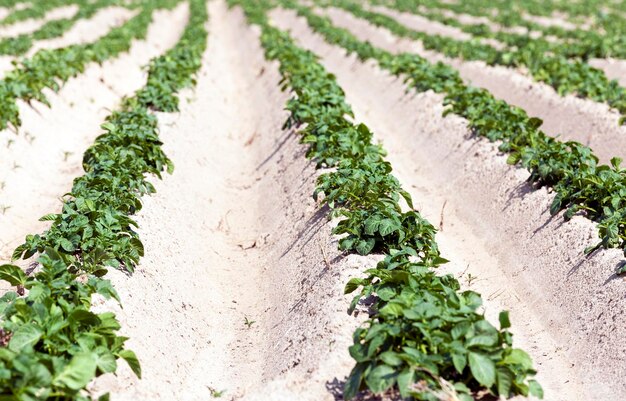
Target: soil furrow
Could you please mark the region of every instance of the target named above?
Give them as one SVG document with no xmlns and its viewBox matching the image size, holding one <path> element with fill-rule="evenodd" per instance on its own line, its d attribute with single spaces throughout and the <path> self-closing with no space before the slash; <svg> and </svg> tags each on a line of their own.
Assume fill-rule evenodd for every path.
<svg viewBox="0 0 626 401">
<path fill-rule="evenodd" d="M 488 315 L 493 316 L 502 307 L 510 310 L 517 345 L 526 348 L 538 363 L 539 376 L 549 400 L 602 400 L 623 398 L 626 393 L 620 381 L 626 371 L 626 352 L 621 344 L 626 325 L 622 311 L 626 305 L 622 289 L 624 281 L 611 273 L 623 257 L 619 250 L 603 250 L 588 258 L 583 257 L 581 250 L 597 241 L 595 224 L 577 215 L 569 222 L 563 222 L 562 213 L 551 219 L 548 212 L 551 196 L 545 189 L 533 190 L 526 185 L 527 172 L 507 165 L 506 156 L 497 153 L 497 146 L 482 139 L 470 138 L 463 120 L 456 117 L 441 118 L 441 96 L 429 92 L 412 96 L 405 95 L 402 82 L 382 72 L 372 63 L 361 64 L 353 58 L 347 58 L 343 50 L 329 45 L 307 28 L 304 19 L 296 18 L 294 13 L 277 10 L 273 15 L 275 23 L 282 28 L 290 28 L 303 45 L 321 55 L 325 66 L 336 75 L 356 113 L 357 118 L 371 126 L 390 152 L 388 157 L 400 179 L 412 189 L 416 205 L 435 224 L 443 217 L 443 231 L 439 235 L 443 256 L 454 260 L 445 270 L 464 275 L 460 281 L 483 294 Z"/>
<path fill-rule="evenodd" d="M 180 115 L 159 115 L 164 150 L 177 166 L 173 175 L 155 183 L 157 194 L 147 199 L 137 221 L 147 254 L 131 278 L 118 272 L 109 273 L 122 298 L 124 310 L 115 309 L 125 333 L 130 336 L 129 347 L 136 351 L 143 365 L 143 380 L 137 380 L 125 365 L 116 374 L 100 378 L 93 387 L 94 392 L 111 391 L 117 400 L 155 399 L 206 400 L 222 390 L 226 399 L 270 400 L 334 400 L 333 392 L 353 366 L 347 350 L 357 320 L 345 314 L 349 301 L 341 291 L 348 275 L 355 274 L 353 256 L 340 262 L 324 212 L 319 212 L 311 197 L 317 172 L 307 159 L 295 133 L 280 130 L 287 114 L 283 111 L 288 95 L 280 92 L 277 65 L 267 63 L 259 46 L 258 30 L 247 27 L 241 11 L 227 12 L 223 2 L 211 2 L 210 6 L 209 43 L 195 93 L 183 97 Z M 108 302 L 100 307 L 113 308 Z"/>
<path fill-rule="evenodd" d="M 90 18 L 77 21 L 69 30 L 59 37 L 34 42 L 32 47 L 25 55 L 25 57 L 32 57 L 35 53 L 41 49 L 53 49 L 65 47 L 75 44 L 95 42 L 114 28 L 120 26 L 135 15 L 137 11 L 133 11 L 126 8 L 114 6 L 116 7 L 106 7 L 100 10 Z M 173 29 L 177 30 L 180 26 L 177 26 Z"/>
<path fill-rule="evenodd" d="M 100 127 L 106 117 L 118 104 L 123 96 L 131 94 L 145 83 L 146 73 L 143 67 L 153 58 L 175 44 L 183 30 L 188 12 L 188 3 L 182 3 L 174 11 L 157 11 L 149 28 L 146 40 L 134 42 L 129 52 L 113 60 L 109 60 L 100 65 L 90 64 L 83 74 L 69 80 L 58 93 L 48 92 L 51 108 L 39 104 L 30 106 L 20 101 L 20 112 L 24 123 L 17 136 L 8 130 L 1 132 L 0 153 L 0 201 L 3 223 L 0 227 L 0 255 L 2 260 L 9 260 L 13 249 L 23 241 L 25 235 L 38 233 L 48 227 L 49 222 L 38 222 L 39 217 L 47 213 L 56 212 L 60 206 L 59 198 L 70 189 L 73 179 L 81 174 L 83 152 L 101 132 Z"/>
<path fill-rule="evenodd" d="M 626 158 L 626 126 L 618 125 L 619 113 L 609 109 L 606 105 L 569 95 L 561 96 L 553 89 L 547 85 L 535 82 L 532 78 L 516 70 L 499 66 L 487 66 L 484 62 L 476 61 L 469 62 L 458 59 L 450 59 L 438 53 L 424 49 L 421 43 L 393 36 L 389 31 L 377 27 L 342 10 L 331 8 L 325 11 L 335 24 L 348 29 L 361 40 L 369 40 L 372 44 L 392 52 L 413 52 L 432 62 L 441 61 L 452 66 L 458 70 L 462 78 L 473 85 L 487 89 L 495 96 L 506 101 L 510 104 L 523 108 L 529 115 L 539 117 L 544 121 L 542 129 L 551 136 L 558 136 L 566 140 L 574 140 L 591 147 L 603 163 L 608 163 L 611 158 L 616 156 Z M 394 18 L 408 27 L 415 28 L 417 23 L 413 15 L 388 10 L 384 13 Z"/>
</svg>

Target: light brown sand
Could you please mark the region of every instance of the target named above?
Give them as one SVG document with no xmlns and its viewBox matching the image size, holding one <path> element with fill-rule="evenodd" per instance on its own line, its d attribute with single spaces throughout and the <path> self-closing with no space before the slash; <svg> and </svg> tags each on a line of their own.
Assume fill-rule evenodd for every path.
<svg viewBox="0 0 626 401">
<path fill-rule="evenodd" d="M 517 343 L 530 351 L 540 370 L 539 378 L 544 386 L 547 400 L 595 400 L 620 399 L 626 395 L 620 379 L 626 372 L 626 353 L 621 343 L 626 325 L 622 314 L 626 301 L 622 296 L 623 280 L 612 275 L 612 270 L 623 256 L 619 250 L 603 251 L 588 259 L 582 257 L 582 248 L 596 242 L 596 229 L 593 223 L 579 216 L 565 224 L 560 215 L 551 220 L 547 212 L 551 197 L 545 190 L 531 191 L 525 183 L 527 172 L 508 166 L 494 145 L 484 140 L 469 139 L 463 120 L 453 117 L 441 119 L 441 97 L 430 92 L 414 96 L 405 96 L 402 83 L 380 71 L 372 64 L 362 65 L 353 58 L 345 58 L 343 50 L 327 45 L 290 12 L 277 11 L 272 18 L 280 27 L 290 27 L 302 44 L 321 55 L 323 63 L 337 76 L 355 110 L 357 118 L 370 125 L 389 151 L 389 158 L 402 182 L 410 187 L 419 209 L 432 221 L 439 221 L 443 203 L 448 202 L 444 212 L 444 230 L 439 235 L 444 256 L 448 256 L 454 261 L 446 270 L 464 274 L 466 286 L 469 273 L 479 278 L 470 284 L 487 298 L 486 313 L 491 317 L 503 306 L 511 311 Z"/>
<path fill-rule="evenodd" d="M 439 53 L 425 50 L 419 42 L 395 37 L 386 29 L 376 27 L 364 20 L 355 17 L 346 11 L 331 8 L 325 11 L 335 24 L 349 30 L 362 40 L 368 40 L 374 45 L 395 53 L 400 52 L 410 52 L 418 54 L 432 62 L 442 61 L 456 68 L 464 80 L 476 86 L 488 89 L 494 96 L 526 110 L 529 115 L 541 118 L 544 122 L 542 129 L 551 136 L 559 136 L 565 140 L 575 140 L 591 147 L 602 162 L 607 163 L 615 155 L 626 159 L 626 126 L 618 126 L 619 113 L 609 109 L 606 105 L 569 95 L 560 97 L 554 89 L 544 84 L 538 83 L 528 76 L 515 70 L 498 66 L 491 67 L 477 61 L 469 62 L 445 57 Z M 388 14 L 411 27 L 412 15 L 389 10 Z"/>
</svg>

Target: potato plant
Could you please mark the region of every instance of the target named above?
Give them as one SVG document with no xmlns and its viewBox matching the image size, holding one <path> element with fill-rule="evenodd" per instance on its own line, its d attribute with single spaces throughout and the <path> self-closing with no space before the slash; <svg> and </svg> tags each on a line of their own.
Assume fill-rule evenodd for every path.
<svg viewBox="0 0 626 401">
<path fill-rule="evenodd" d="M 199 68 L 207 37 L 204 25 L 208 17 L 205 0 L 190 0 L 191 17 L 179 42 L 165 54 L 151 61 L 147 84 L 132 97 L 125 99 L 119 110 L 112 113 L 102 126 L 104 132 L 84 154 L 83 163 L 85 174 L 75 180 L 72 190 L 66 195 L 61 212 L 41 217 L 53 223 L 45 233 L 27 236 L 25 243 L 14 250 L 14 258 L 37 256 L 38 271 L 30 276 L 16 265 L 0 265 L 0 279 L 17 288 L 0 298 L 0 399 L 21 401 L 49 400 L 92 400 L 85 388 L 94 378 L 102 374 L 115 372 L 119 358 L 125 360 L 138 377 L 142 376 L 138 357 L 123 345 L 127 339 L 117 334 L 120 326 L 114 314 L 108 312 L 97 314 L 91 311 L 91 300 L 94 293 L 120 301 L 109 281 L 102 278 L 110 267 L 133 271 L 144 251 L 131 216 L 141 209 L 140 197 L 155 190 L 147 179 L 149 174 L 159 177 L 164 171 L 172 172 L 174 166 L 161 149 L 155 111 L 177 111 L 179 90 L 195 83 L 193 76 Z M 99 400 L 109 400 L 106 393 Z"/>
<path fill-rule="evenodd" d="M 386 257 L 376 268 L 367 271 L 368 277 L 351 279 L 347 285 L 346 293 L 362 288 L 352 303 L 351 310 L 363 297 L 374 296 L 370 319 L 354 333 L 354 344 L 349 350 L 356 363 L 344 387 L 344 399 L 351 399 L 364 388 L 379 394 L 395 387 L 408 399 L 436 400 L 435 394 L 450 390 L 458 399 L 469 400 L 479 390 L 506 397 L 515 394 L 543 396 L 540 385 L 530 378 L 535 374 L 529 356 L 522 350 L 513 348 L 508 315 L 502 312 L 499 329 L 489 323 L 477 309 L 481 303 L 480 295 L 470 291 L 461 292 L 458 282 L 451 276 L 437 276 L 432 269 L 447 261 L 440 256 L 434 237 L 436 229 L 413 209 L 411 198 L 394 177 L 381 147 L 371 143 L 372 133 L 366 125 L 351 123 L 352 112 L 334 78 L 319 63 L 315 55 L 296 46 L 288 34 L 270 26 L 265 15 L 270 3 L 247 0 L 231 0 L 230 5 L 242 5 L 250 22 L 262 27 L 261 42 L 267 58 L 280 62 L 281 86 L 293 94 L 286 105 L 290 113 L 284 127 L 300 127 L 301 141 L 309 146 L 307 156 L 317 161 L 319 167 L 333 167 L 319 177 L 314 196 L 324 196 L 323 201 L 332 209 L 330 216 L 340 220 L 334 234 L 348 234 L 340 239 L 340 248 L 362 254 L 381 253 Z M 410 210 L 402 211 L 401 200 L 405 202 Z"/>
</svg>

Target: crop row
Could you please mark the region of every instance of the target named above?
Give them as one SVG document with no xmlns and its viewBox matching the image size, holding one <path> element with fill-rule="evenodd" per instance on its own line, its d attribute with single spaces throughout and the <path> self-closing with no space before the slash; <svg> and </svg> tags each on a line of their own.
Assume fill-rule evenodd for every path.
<svg viewBox="0 0 626 401">
<path fill-rule="evenodd" d="M 518 13 L 508 12 L 494 16 L 490 13 L 478 13 L 481 17 L 490 18 L 497 24 L 508 27 L 522 27 L 527 30 L 525 34 L 517 33 L 494 29 L 483 23 L 463 23 L 457 18 L 445 14 L 442 10 L 446 7 L 442 5 L 435 8 L 423 8 L 419 6 L 420 2 L 416 0 L 375 0 L 374 2 L 421 15 L 425 17 L 457 28 L 476 37 L 495 39 L 511 47 L 523 47 L 532 44 L 543 49 L 548 52 L 569 58 L 576 58 L 586 61 L 592 58 L 604 58 L 609 57 L 622 58 L 626 57 L 626 39 L 624 32 L 625 18 L 613 14 L 602 16 L 601 25 L 587 29 L 568 29 L 554 25 L 546 26 L 525 19 Z M 531 37 L 527 31 L 542 33 L 540 37 Z M 476 8 L 472 8 L 473 14 L 477 15 Z M 554 38 L 549 41 L 548 37 Z"/>
<path fill-rule="evenodd" d="M 447 261 L 441 257 L 434 237 L 436 229 L 413 208 L 411 198 L 391 173 L 391 165 L 383 158 L 384 152 L 381 146 L 372 143 L 372 133 L 366 125 L 351 123 L 352 111 L 334 77 L 324 70 L 314 54 L 296 46 L 288 34 L 269 25 L 265 13 L 268 2 L 230 0 L 231 5 L 243 5 L 249 21 L 262 27 L 261 42 L 267 58 L 280 62 L 281 87 L 294 93 L 285 106 L 290 114 L 283 128 L 298 128 L 303 142 L 308 146 L 307 157 L 314 159 L 320 168 L 334 168 L 318 177 L 314 198 L 323 195 L 323 203 L 331 208 L 330 216 L 339 219 L 333 234 L 340 235 L 339 249 L 362 254 L 382 253 L 385 259 L 367 273 L 367 278 L 352 278 L 346 286 L 347 294 L 361 288 L 350 308 L 350 314 L 360 300 L 375 294 L 376 299 L 371 306 L 371 318 L 354 333 L 354 344 L 349 350 L 356 363 L 344 387 L 344 399 L 352 399 L 362 388 L 380 393 L 396 387 L 402 396 L 426 400 L 438 399 L 437 394 L 454 394 L 461 400 L 471 400 L 473 392 L 484 389 L 496 395 L 527 394 L 542 395 L 541 386 L 527 378 L 535 373 L 529 356 L 522 350 L 513 348 L 508 313 L 500 313 L 500 330 L 490 324 L 478 310 L 482 297 L 471 291 L 461 292 L 458 281 L 452 276 L 437 276 L 432 269 Z M 405 201 L 411 210 L 402 211 L 400 201 Z"/>
<path fill-rule="evenodd" d="M 118 3 L 114 0 L 100 0 L 96 1 L 84 0 L 65 0 L 64 4 L 76 4 L 80 7 L 74 17 L 57 19 L 49 21 L 32 33 L 21 34 L 15 37 L 4 38 L 0 40 L 0 54 L 17 56 L 22 55 L 28 51 L 33 46 L 33 41 L 49 39 L 61 36 L 66 32 L 79 20 L 90 18 L 98 11 L 103 8 Z"/>
<path fill-rule="evenodd" d="M 20 9 L 13 10 L 12 12 L 0 21 L 0 25 L 9 25 L 21 21 L 29 19 L 38 19 L 44 17 L 47 12 L 55 8 L 70 4 L 76 3 L 76 1 L 68 0 L 47 0 L 45 1 L 31 1 L 27 6 Z M 9 5 L 13 6 L 19 3 L 26 3 L 24 2 L 8 1 Z"/>
<path fill-rule="evenodd" d="M 425 48 L 439 52 L 449 57 L 457 57 L 467 60 L 481 60 L 490 65 L 500 65 L 510 67 L 526 67 L 536 81 L 546 83 L 555 89 L 561 95 L 574 93 L 579 96 L 606 103 L 620 112 L 621 116 L 620 123 L 626 122 L 626 89 L 622 88 L 617 81 L 608 79 L 604 72 L 582 61 L 576 60 L 570 60 L 556 52 L 550 54 L 545 47 L 535 41 L 528 41 L 518 48 L 499 50 L 490 45 L 473 40 L 458 40 L 446 36 L 426 33 L 413 30 L 398 22 L 386 15 L 365 9 L 359 3 L 352 0 L 318 0 L 317 4 L 333 5 L 344 9 L 379 26 L 383 26 L 399 36 L 421 41 Z M 413 10 L 413 8 L 397 8 L 403 11 Z"/>
<path fill-rule="evenodd" d="M 154 0 L 144 5 L 139 13 L 124 24 L 111 30 L 108 34 L 89 44 L 80 44 L 52 50 L 44 49 L 39 51 L 31 58 L 22 60 L 16 69 L 9 72 L 0 83 L 0 108 L 3 112 L 0 116 L 0 130 L 5 129 L 10 125 L 17 129 L 21 126 L 17 99 L 30 103 L 36 101 L 49 105 L 43 89 L 49 89 L 57 92 L 65 83 L 69 79 L 83 72 L 87 64 L 95 62 L 100 63 L 129 50 L 133 40 L 145 38 L 154 10 L 161 8 L 172 8 L 182 0 Z"/>
<path fill-rule="evenodd" d="M 593 16 L 591 27 L 585 29 L 578 27 L 571 29 L 565 28 L 555 25 L 546 26 L 525 18 L 522 12 L 535 13 L 551 16 L 551 12 L 556 10 L 554 1 L 540 2 L 526 0 L 513 2 L 487 2 L 476 0 L 451 3 L 438 0 L 374 0 L 378 4 L 395 5 L 418 12 L 429 18 L 437 20 L 446 24 L 456 26 L 469 33 L 481 36 L 486 35 L 508 43 L 509 39 L 518 40 L 521 35 L 503 33 L 492 33 L 486 24 L 462 24 L 455 18 L 445 15 L 442 10 L 451 11 L 456 14 L 466 14 L 486 18 L 498 25 L 506 27 L 522 27 L 529 31 L 540 32 L 543 37 L 556 37 L 570 45 L 561 48 L 567 54 L 585 59 L 593 57 L 613 57 L 622 58 L 626 55 L 624 33 L 624 24 L 626 20 L 626 15 L 618 13 L 618 9 L 606 12 L 601 9 L 610 3 L 592 4 L 588 2 L 575 3 L 589 7 L 587 12 L 574 14 L 586 18 Z"/>
<path fill-rule="evenodd" d="M 190 0 L 191 17 L 179 42 L 165 54 L 150 61 L 148 83 L 132 97 L 125 99 L 119 109 L 108 116 L 101 128 L 105 131 L 84 154 L 83 163 L 85 174 L 75 180 L 72 189 L 65 197 L 61 213 L 41 217 L 52 222 L 51 228 L 42 234 L 27 236 L 25 243 L 16 249 L 13 258 L 38 256 L 35 273 L 25 272 L 16 265 L 0 265 L 0 278 L 17 287 L 16 291 L 7 292 L 0 300 L 0 398 L 10 400 L 92 400 L 91 396 L 83 390 L 93 378 L 116 370 L 120 358 L 126 361 L 137 376 L 141 377 L 141 367 L 135 354 L 123 346 L 127 338 L 117 335 L 120 326 L 114 314 L 107 312 L 97 314 L 91 311 L 92 295 L 97 294 L 120 301 L 109 280 L 102 278 L 110 267 L 132 271 L 145 251 L 135 229 L 137 225 L 131 216 L 141 210 L 140 196 L 155 192 L 146 175 L 160 176 L 163 171 L 173 172 L 173 165 L 161 149 L 155 111 L 173 111 L 178 109 L 177 91 L 195 83 L 193 77 L 199 68 L 206 43 L 207 33 L 204 26 L 208 16 L 205 0 Z M 108 394 L 98 399 L 108 401 Z"/>
<path fill-rule="evenodd" d="M 500 142 L 499 150 L 509 153 L 508 163 L 520 164 L 530 172 L 529 181 L 537 187 L 550 186 L 555 194 L 550 210 L 553 215 L 565 208 L 565 219 L 569 219 L 576 214 L 582 214 L 598 223 L 600 241 L 594 246 L 587 248 L 584 252 L 589 253 L 599 248 L 622 248 L 626 255 L 626 170 L 620 166 L 621 158 L 612 158 L 610 166 L 598 164 L 598 159 L 588 147 L 574 141 L 562 142 L 547 135 L 539 129 L 542 123 L 540 119 L 528 116 L 524 110 L 497 99 L 490 92 L 464 84 L 457 71 L 443 63 L 432 64 L 418 55 L 406 53 L 395 55 L 359 40 L 347 30 L 334 26 L 329 18 L 317 15 L 309 8 L 289 0 L 282 0 L 281 4 L 294 9 L 307 20 L 310 27 L 321 35 L 329 42 L 343 47 L 350 53 L 356 53 L 361 60 L 375 59 L 381 68 L 395 75 L 404 77 L 409 88 L 420 92 L 430 90 L 445 94 L 446 115 L 452 113 L 465 118 L 471 131 L 476 135 Z M 621 266 L 618 271 L 624 273 L 626 266 Z"/>
</svg>

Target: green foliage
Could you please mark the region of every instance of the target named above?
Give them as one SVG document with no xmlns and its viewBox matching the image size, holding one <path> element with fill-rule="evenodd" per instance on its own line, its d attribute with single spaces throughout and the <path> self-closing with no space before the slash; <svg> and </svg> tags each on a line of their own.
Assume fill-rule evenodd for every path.
<svg viewBox="0 0 626 401">
<path fill-rule="evenodd" d="M 500 150 L 510 153 L 509 160 L 511 164 L 520 164 L 531 172 L 529 181 L 539 186 L 551 186 L 554 190 L 555 196 L 551 209 L 552 215 L 565 209 L 565 218 L 569 219 L 578 212 L 598 222 L 600 241 L 596 246 L 586 249 L 587 254 L 600 247 L 621 247 L 626 254 L 626 170 L 619 167 L 619 161 L 615 160 L 612 166 L 598 166 L 598 159 L 588 147 L 575 142 L 561 142 L 540 131 L 541 119 L 529 117 L 524 110 L 497 99 L 486 90 L 465 85 L 456 70 L 442 63 L 432 64 L 416 54 L 403 54 L 395 55 L 374 47 L 370 43 L 360 41 L 345 29 L 335 27 L 329 19 L 315 14 L 310 9 L 288 0 L 281 3 L 296 10 L 299 14 L 306 18 L 309 25 L 329 42 L 344 47 L 348 52 L 357 54 L 361 59 L 376 59 L 382 68 L 395 75 L 403 77 L 408 86 L 418 91 L 432 90 L 446 95 L 445 100 L 446 108 L 444 115 L 452 113 L 467 119 L 470 128 L 474 134 L 485 137 L 492 141 L 501 141 Z"/>
<path fill-rule="evenodd" d="M 13 37 L 5 38 L 0 40 L 0 54 L 17 56 L 22 55 L 28 51 L 32 46 L 34 41 L 49 39 L 61 36 L 66 32 L 79 20 L 90 18 L 98 11 L 104 7 L 119 4 L 119 0 L 99 0 L 94 2 L 87 0 L 66 0 L 64 4 L 75 4 L 79 6 L 79 10 L 73 17 L 50 20 L 34 32 Z"/>
<path fill-rule="evenodd" d="M 48 89 L 57 92 L 67 80 L 83 72 L 87 64 L 93 62 L 101 63 L 120 54 L 129 50 L 133 40 L 145 38 L 154 9 L 166 7 L 172 7 L 181 0 L 154 0 L 141 9 L 139 13 L 121 26 L 112 29 L 108 34 L 89 44 L 74 45 L 58 49 L 50 50 L 46 49 L 38 51 L 32 58 L 22 60 L 14 70 L 8 73 L 0 83 L 0 109 L 4 111 L 0 116 L 0 130 L 5 129 L 10 125 L 18 129 L 21 125 L 17 103 L 18 98 L 28 103 L 36 101 L 49 105 L 43 90 Z"/>
<path fill-rule="evenodd" d="M 374 296 L 370 319 L 356 331 L 350 352 L 356 364 L 344 388 L 344 398 L 351 400 L 359 390 L 368 389 L 378 394 L 395 386 L 408 399 L 433 400 L 436 393 L 450 391 L 466 400 L 472 393 L 482 389 L 496 395 L 530 394 L 540 395 L 540 385 L 527 378 L 535 374 L 528 354 L 512 347 L 508 315 L 503 313 L 499 330 L 487 322 L 477 310 L 481 302 L 478 293 L 460 292 L 458 282 L 450 276 L 437 277 L 431 269 L 447 261 L 441 257 L 434 238 L 436 229 L 413 209 L 412 200 L 393 175 L 381 147 L 371 143 L 373 133 L 364 125 L 351 123 L 352 112 L 333 76 L 326 72 L 315 55 L 296 46 L 288 34 L 270 26 L 265 17 L 269 2 L 248 0 L 229 0 L 230 4 L 243 6 L 249 21 L 261 26 L 261 40 L 267 59 L 279 61 L 282 88 L 293 93 L 287 104 L 290 114 L 284 128 L 298 127 L 304 143 L 309 147 L 307 156 L 316 160 L 318 167 L 333 167 L 319 177 L 314 196 L 330 207 L 332 216 L 340 220 L 334 233 L 341 235 L 340 248 L 362 254 L 384 252 L 385 258 L 376 269 L 367 270 L 368 277 L 351 279 L 345 288 L 348 293 L 361 289 L 351 304 L 350 311 L 364 298 Z M 367 45 L 361 45 L 338 36 L 337 40 L 361 55 L 384 54 Z M 404 212 L 399 202 L 404 202 L 409 210 Z"/>
<path fill-rule="evenodd" d="M 500 313 L 500 330 L 490 324 L 478 310 L 482 303 L 481 297 L 473 291 L 460 292 L 458 281 L 450 275 L 436 276 L 427 263 L 410 261 L 418 256 L 411 247 L 402 251 L 393 251 L 374 269 L 367 270 L 368 278 L 351 280 L 346 287 L 347 294 L 362 286 L 361 292 L 355 298 L 352 307 L 361 299 L 375 294 L 379 299 L 374 317 L 367 321 L 365 326 L 354 333 L 354 344 L 350 349 L 350 354 L 357 362 L 348 380 L 351 386 L 343 396 L 350 399 L 364 383 L 375 392 L 382 392 L 396 384 L 402 396 L 426 400 L 437 400 L 434 396 L 441 388 L 440 378 L 454 378 L 454 388 L 460 400 L 472 400 L 470 389 L 483 386 L 495 394 L 506 396 L 510 394 L 539 395 L 534 381 L 526 382 L 526 377 L 535 374 L 530 357 L 522 350 L 513 348 L 508 313 Z"/>
<path fill-rule="evenodd" d="M 195 82 L 192 77 L 200 65 L 201 55 L 206 45 L 206 3 L 202 0 L 190 0 L 193 15 L 183 37 L 168 54 L 175 66 L 186 66 L 183 72 L 166 75 L 157 70 L 162 65 L 153 60 L 151 73 L 162 78 L 162 83 L 150 78 L 146 87 L 124 102 L 120 110 L 111 114 L 102 126 L 104 132 L 84 154 L 83 163 L 85 174 L 75 180 L 72 190 L 66 195 L 61 213 L 44 215 L 41 220 L 53 222 L 50 229 L 41 235 L 28 235 L 24 244 L 15 249 L 14 258 L 27 258 L 39 253 L 37 273 L 31 276 L 24 273 L 18 266 L 0 265 L 0 278 L 18 289 L 0 298 L 0 398 L 14 400 L 92 400 L 85 388 L 92 379 L 102 374 L 115 372 L 120 358 L 126 361 L 136 375 L 141 378 L 141 366 L 135 354 L 123 346 L 127 338 L 116 335 L 120 326 L 113 313 L 94 314 L 90 309 L 93 294 L 120 301 L 109 281 L 102 279 L 109 267 L 124 268 L 131 273 L 145 251 L 135 231 L 136 224 L 131 218 L 141 207 L 140 196 L 154 192 L 154 188 L 147 180 L 148 173 L 160 177 L 163 171 L 171 172 L 174 166 L 161 149 L 156 118 L 148 109 L 157 102 L 145 93 L 159 93 L 150 87 L 162 84 L 168 88 L 167 97 L 174 98 L 178 90 Z M 118 49 L 126 46 L 120 36 Z M 99 399 L 108 400 L 108 393 Z"/>
<path fill-rule="evenodd" d="M 0 300 L 0 311 L 2 315 L 2 334 L 10 339 L 0 350 L 0 388 L 3 396 L 13 396 L 15 400 L 56 399 L 62 395 L 66 399 L 84 400 L 88 399 L 81 391 L 93 377 L 116 371 L 118 358 L 133 360 L 135 354 L 123 347 L 127 338 L 116 335 L 120 327 L 113 313 L 96 314 L 90 311 L 92 296 L 98 294 L 106 298 L 119 299 L 109 281 L 93 277 L 79 276 L 68 257 L 49 248 L 38 260 L 40 268 L 35 275 L 26 277 L 19 267 L 8 265 L 2 266 L 2 278 L 7 279 L 7 275 L 22 277 L 19 281 L 8 280 L 13 285 L 19 284 L 29 292 L 21 298 L 16 292 L 7 292 Z M 135 364 L 134 371 L 139 377 L 141 372 L 139 366 Z"/>
<path fill-rule="evenodd" d="M 572 93 L 593 100 L 606 103 L 620 112 L 623 122 L 626 115 L 626 90 L 615 80 L 609 80 L 602 70 L 592 67 L 583 60 L 569 60 L 568 57 L 575 57 L 568 49 L 570 45 L 555 44 L 546 40 L 531 39 L 527 36 L 508 34 L 494 35 L 496 39 L 505 40 L 510 47 L 500 50 L 476 40 L 459 40 L 441 35 L 434 35 L 409 29 L 392 18 L 382 14 L 364 9 L 359 3 L 352 0 L 317 0 L 319 4 L 336 6 L 347 10 L 357 16 L 365 19 L 375 25 L 386 28 L 396 35 L 421 41 L 426 49 L 434 50 L 449 57 L 456 57 L 468 60 L 483 60 L 488 64 L 527 68 L 536 81 L 550 85 L 561 95 Z M 404 11 L 417 12 L 416 1 L 405 0 L 393 3 L 392 6 Z M 620 49 L 626 48 L 626 35 L 620 35 L 621 45 Z M 483 24 L 479 30 L 483 33 L 490 28 Z M 587 59 L 596 56 L 596 54 L 587 54 Z"/>
</svg>

